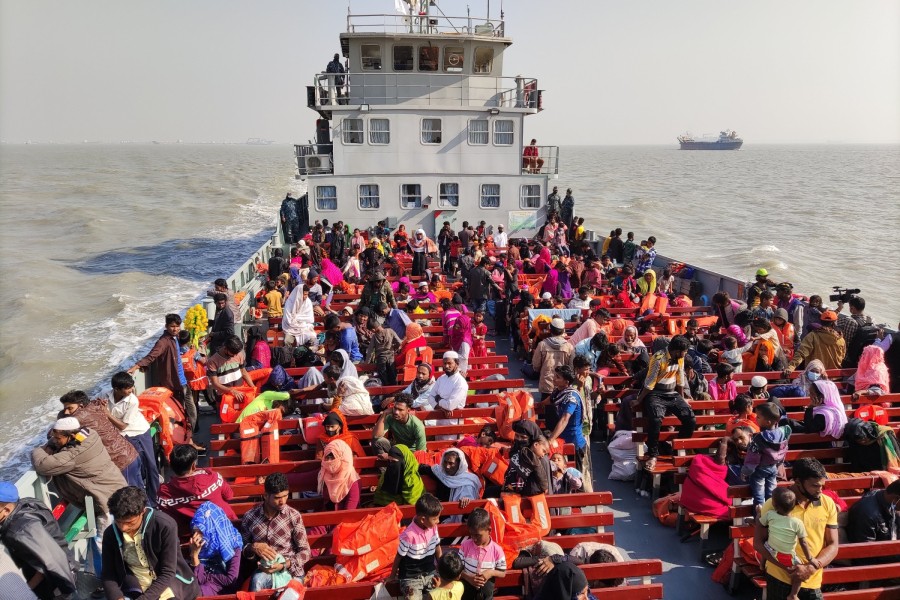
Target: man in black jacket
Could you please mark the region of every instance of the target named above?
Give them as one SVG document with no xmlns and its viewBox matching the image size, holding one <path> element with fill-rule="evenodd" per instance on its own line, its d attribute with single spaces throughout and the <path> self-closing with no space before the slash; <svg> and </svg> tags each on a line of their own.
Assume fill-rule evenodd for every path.
<svg viewBox="0 0 900 600">
<path fill-rule="evenodd" d="M 893 540 L 900 536 L 900 512 L 896 509 L 900 499 L 900 479 L 891 483 L 886 489 L 870 492 L 853 505 L 849 510 L 847 532 L 849 542 L 856 543 Z M 874 564 L 893 561 L 882 558 L 858 559 L 854 564 Z"/>
<path fill-rule="evenodd" d="M 73 561 L 66 541 L 53 514 L 41 503 L 33 498 L 20 499 L 15 484 L 0 481 L 0 539 L 23 574 L 35 595 L 42 600 L 74 598 L 76 590 L 76 565 Z"/>
<path fill-rule="evenodd" d="M 192 570 L 181 554 L 176 523 L 170 516 L 147 507 L 147 498 L 143 489 L 130 485 L 116 491 L 109 500 L 109 509 L 115 521 L 103 533 L 102 560 L 102 581 L 107 599 L 118 600 L 139 598 L 194 600 L 200 591 Z"/>
</svg>

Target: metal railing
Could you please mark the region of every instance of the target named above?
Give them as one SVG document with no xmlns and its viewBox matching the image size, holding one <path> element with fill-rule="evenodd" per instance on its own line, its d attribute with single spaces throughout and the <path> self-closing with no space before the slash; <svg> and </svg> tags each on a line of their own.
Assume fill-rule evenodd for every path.
<svg viewBox="0 0 900 600">
<path fill-rule="evenodd" d="M 406 15 L 399 13 L 392 14 L 347 14 L 347 33 L 384 33 L 473 35 L 488 37 L 505 37 L 505 22 L 501 20 L 495 22 L 488 18 L 467 16 L 462 17 L 439 14 L 423 15 Z"/>
<path fill-rule="evenodd" d="M 324 174 L 333 174 L 332 144 L 309 144 L 301 145 L 295 145 L 295 156 L 297 160 L 298 171 L 301 176 Z"/>
<path fill-rule="evenodd" d="M 522 174 L 558 175 L 559 171 L 559 146 L 536 146 L 538 149 L 538 157 L 527 157 L 523 156 L 522 169 Z M 526 161 L 532 158 L 536 159 L 533 161 Z M 540 159 L 544 162 L 539 163 Z"/>
<path fill-rule="evenodd" d="M 542 110 L 542 90 L 538 89 L 538 79 L 521 77 L 480 77 L 467 74 L 450 74 L 421 72 L 401 73 L 362 72 L 345 74 L 321 73 L 315 75 L 308 97 L 309 107 L 317 110 L 330 106 L 345 105 L 358 106 L 364 104 L 378 106 L 399 104 L 499 108 L 516 108 Z M 344 78 L 344 85 L 336 85 L 336 77 Z"/>
</svg>

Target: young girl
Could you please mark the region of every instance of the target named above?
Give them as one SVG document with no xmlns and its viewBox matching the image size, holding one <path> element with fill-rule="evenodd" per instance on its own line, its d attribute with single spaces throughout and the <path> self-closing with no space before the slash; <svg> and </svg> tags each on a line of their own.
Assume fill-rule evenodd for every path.
<svg viewBox="0 0 900 600">
<path fill-rule="evenodd" d="M 484 314 L 481 310 L 474 313 L 474 326 L 473 345 L 471 353 L 472 357 L 487 357 L 486 336 L 489 330 L 485 322 L 484 324 Z"/>
<path fill-rule="evenodd" d="M 565 223 L 560 223 L 554 233 L 554 242 L 558 247 L 560 255 L 567 257 L 571 255 L 568 244 L 568 229 Z"/>
<path fill-rule="evenodd" d="M 716 400 L 726 400 L 733 401 L 737 396 L 737 387 L 736 383 L 733 379 L 733 375 L 735 371 L 735 367 L 726 362 L 722 362 L 715 365 L 716 378 L 709 387 L 709 394 Z"/>
<path fill-rule="evenodd" d="M 748 394 L 739 394 L 730 405 L 731 405 L 732 418 L 726 423 L 726 431 L 729 436 L 736 427 L 749 427 L 755 433 L 759 433 L 759 428 L 753 408 L 753 398 Z"/>
<path fill-rule="evenodd" d="M 661 275 L 658 280 L 657 287 L 657 294 L 667 296 L 672 300 L 674 297 L 674 292 L 675 278 L 671 271 L 671 267 L 665 267 Z"/>
<path fill-rule="evenodd" d="M 797 565 L 802 564 L 796 554 L 795 549 L 799 543 L 808 563 L 813 560 L 806 538 L 807 534 L 803 521 L 790 514 L 796 505 L 796 495 L 790 488 L 777 488 L 772 495 L 772 505 L 771 509 L 762 514 L 758 520 L 760 526 L 768 531 L 763 558 L 786 569 L 792 569 Z M 791 572 L 791 590 L 787 600 L 797 600 L 802 581 Z M 761 564 L 763 571 L 765 573 L 765 565 Z"/>
</svg>

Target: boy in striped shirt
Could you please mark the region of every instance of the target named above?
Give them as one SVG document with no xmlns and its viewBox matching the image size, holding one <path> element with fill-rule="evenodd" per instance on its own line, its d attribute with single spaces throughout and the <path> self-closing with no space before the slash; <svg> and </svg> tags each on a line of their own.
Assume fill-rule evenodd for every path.
<svg viewBox="0 0 900 600">
<path fill-rule="evenodd" d="M 504 553 L 502 547 L 490 539 L 491 527 L 489 514 L 485 509 L 477 508 L 470 513 L 467 522 L 470 537 L 461 544 L 460 553 L 464 566 L 462 577 L 463 584 L 465 589 L 462 600 L 492 600 L 494 596 L 494 580 L 503 577 L 507 567 Z"/>
<path fill-rule="evenodd" d="M 442 510 L 441 502 L 430 493 L 424 493 L 415 504 L 416 515 L 413 521 L 400 535 L 398 552 L 393 565 L 390 579 L 394 580 L 399 579 L 401 593 L 404 600 L 422 600 L 424 592 L 432 589 L 436 561 L 441 558 L 442 552 L 437 528 Z"/>
</svg>

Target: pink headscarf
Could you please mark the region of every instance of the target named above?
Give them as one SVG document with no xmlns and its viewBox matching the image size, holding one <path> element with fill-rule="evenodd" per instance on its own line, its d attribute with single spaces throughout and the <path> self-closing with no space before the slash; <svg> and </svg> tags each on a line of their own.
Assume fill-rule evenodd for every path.
<svg viewBox="0 0 900 600">
<path fill-rule="evenodd" d="M 862 391 L 873 386 L 879 386 L 885 393 L 889 392 L 889 374 L 884 361 L 884 351 L 879 346 L 871 345 L 864 348 L 858 364 L 855 381 L 855 390 Z"/>
<path fill-rule="evenodd" d="M 547 274 L 542 285 L 541 292 L 544 293 L 548 292 L 552 295 L 556 295 L 558 290 L 559 282 L 559 272 L 555 269 L 551 269 Z"/>
<path fill-rule="evenodd" d="M 470 348 L 473 344 L 471 318 L 466 315 L 460 315 L 456 320 L 450 330 L 450 347 L 458 353 L 463 342 L 469 343 Z"/>
<path fill-rule="evenodd" d="M 549 247 L 545 246 L 540 249 L 538 258 L 533 261 L 533 265 L 537 274 L 543 274 L 547 272 L 552 261 L 552 256 Z"/>
<path fill-rule="evenodd" d="M 840 394 L 834 382 L 827 380 L 819 380 L 812 383 L 823 397 L 823 404 L 813 408 L 813 415 L 822 415 L 825 420 L 825 429 L 819 434 L 823 437 L 828 437 L 841 438 L 845 427 L 847 423 L 847 418 L 845 410 L 840 398 Z"/>
<path fill-rule="evenodd" d="M 322 258 L 321 265 L 322 270 L 321 275 L 324 278 L 334 287 L 339 286 L 343 280 L 343 275 L 341 269 L 337 267 L 334 263 L 327 258 Z"/>
</svg>

